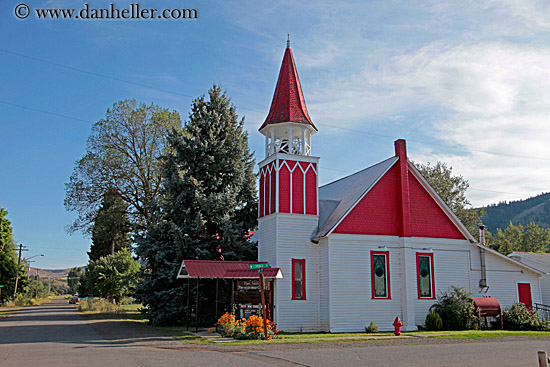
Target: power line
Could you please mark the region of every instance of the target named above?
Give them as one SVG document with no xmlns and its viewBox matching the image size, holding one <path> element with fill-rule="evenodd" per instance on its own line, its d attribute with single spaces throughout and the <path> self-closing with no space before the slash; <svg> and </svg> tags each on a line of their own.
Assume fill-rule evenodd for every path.
<svg viewBox="0 0 550 367">
<path fill-rule="evenodd" d="M 86 74 L 120 82 L 141 87 L 164 92 L 189 98 L 195 98 L 195 97 L 182 93 L 155 87 L 118 78 L 74 67 L 19 53 L 0 48 L 0 51 L 20 57 L 47 64 Z M 456 145 L 441 144 L 413 139 L 407 139 L 408 141 L 422 144 L 442 147 L 447 148 L 452 148 L 463 151 L 481 153 L 502 156 L 546 161 L 550 161 L 550 158 L 527 156 L 510 154 L 506 153 L 478 150 Z M 395 136 L 373 133 L 355 129 L 341 127 L 324 123 L 315 123 L 318 125 L 352 132 L 356 132 L 368 135 L 387 138 L 395 140 Z M 0 101 L 0 103 L 45 113 L 61 117 L 89 123 L 93 122 L 85 120 L 38 109 L 26 106 L 19 105 L 3 101 Z M 252 111 L 261 113 L 265 111 L 243 107 L 238 107 L 238 109 Z"/>
<path fill-rule="evenodd" d="M 98 73 L 85 70 L 42 59 L 18 53 L 4 49 L 0 49 L 0 51 L 13 55 L 39 62 L 74 71 L 102 78 L 116 81 L 128 84 L 145 88 L 164 92 L 190 98 L 195 98 L 195 97 L 181 93 L 151 86 L 122 79 Z"/>
<path fill-rule="evenodd" d="M 468 190 L 477 191 L 506 194 L 517 195 L 525 196 L 526 195 L 533 195 L 531 194 L 523 193 L 511 192 L 501 191 L 482 189 L 476 189 L 468 186 Z M 347 171 L 349 170 L 343 170 L 331 168 L 320 166 L 319 169 L 322 170 L 326 170 L 337 171 L 342 172 L 348 174 L 353 174 L 358 172 Z M 398 181 L 396 178 L 394 181 Z"/>
<path fill-rule="evenodd" d="M 47 114 L 55 116 L 73 120 L 84 122 L 89 124 L 93 124 L 94 122 L 82 119 L 75 117 L 65 115 L 49 111 L 39 109 L 27 106 L 12 103 L 0 100 L 0 103 L 7 105 L 16 107 L 33 111 Z"/>
<path fill-rule="evenodd" d="M 537 157 L 529 156 L 516 155 L 504 153 L 487 151 L 477 150 L 463 147 L 456 145 L 448 145 L 435 143 L 412 139 L 407 139 L 407 141 L 419 143 L 421 144 L 438 146 L 448 148 L 453 148 L 464 151 L 483 153 L 489 154 L 520 158 L 527 159 L 533 159 L 537 160 L 550 161 L 550 158 Z M 393 139 L 395 139 L 395 136 L 383 135 L 384 134 L 371 133 L 360 130 L 347 128 L 321 123 L 316 123 L 317 125 L 329 127 L 348 131 L 352 132 L 356 132 L 368 135 Z"/>
<path fill-rule="evenodd" d="M 74 71 L 94 76 L 127 84 L 158 91 L 189 98 L 194 99 L 197 97 L 175 91 L 159 88 L 148 85 L 127 80 L 103 74 L 82 69 L 62 64 L 31 56 L 26 55 L 0 48 L 0 51 L 9 54 L 39 62 Z M 259 112 L 264 112 L 256 110 L 245 108 L 241 108 L 241 109 Z"/>
<path fill-rule="evenodd" d="M 0 100 L 0 103 L 4 104 L 34 111 L 48 114 L 56 116 L 88 123 L 93 124 L 92 121 L 85 120 L 78 118 L 47 111 L 26 106 L 11 103 Z M 499 191 L 470 188 L 470 190 L 475 191 L 482 191 L 487 192 L 508 194 L 519 195 L 529 195 L 531 194 Z M 393 140 L 393 137 L 386 135 L 364 132 L 364 131 L 342 128 L 341 129 L 364 133 L 365 134 L 383 137 L 392 138 Z M 355 172 L 345 170 L 338 169 L 327 167 L 318 167 L 321 169 L 339 172 L 350 174 Z M 549 159 L 530 157 L 525 157 L 510 155 L 514 157 L 527 158 L 539 159 L 544 160 L 549 160 Z M 323 124 L 317 124 L 326 126 L 335 127 L 335 126 Z M 417 141 L 409 139 L 409 141 L 424 143 L 424 142 Z M 498 154 L 500 153 L 495 153 L 487 152 L 493 154 Z M 433 145 L 439 145 L 438 143 Z"/>
<path fill-rule="evenodd" d="M 93 124 L 94 122 L 78 118 L 60 114 L 31 107 L 12 103 L 0 100 L 0 103 L 21 108 L 56 116 L 88 123 Z M 380 134 L 364 132 L 364 131 L 345 128 L 324 124 L 317 124 L 319 125 L 328 126 L 356 132 L 364 133 L 364 134 L 382 137 L 390 138 L 394 139 L 394 137 L 389 136 Z M 483 191 L 488 192 L 508 194 L 519 195 L 530 195 L 525 193 L 519 193 L 498 191 L 470 188 L 470 190 L 475 191 Z M 338 169 L 327 167 L 320 167 L 320 169 L 330 170 L 350 174 L 354 172 Z M 550 159 L 531 157 L 502 154 L 514 157 L 523 158 L 539 159 L 540 160 L 549 161 Z M 408 139 L 408 141 L 417 142 L 423 144 L 431 144 L 425 142 Z M 430 143 L 433 145 L 446 146 L 440 144 Z M 499 153 L 489 152 L 485 152 L 491 154 L 501 154 Z M 482 152 L 484 151 L 476 151 L 478 152 Z"/>
</svg>

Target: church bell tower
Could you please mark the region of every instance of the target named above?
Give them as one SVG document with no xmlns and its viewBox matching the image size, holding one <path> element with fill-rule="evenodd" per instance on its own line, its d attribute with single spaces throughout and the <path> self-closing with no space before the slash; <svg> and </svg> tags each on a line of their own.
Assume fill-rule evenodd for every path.
<svg viewBox="0 0 550 367">
<path fill-rule="evenodd" d="M 319 215 L 318 190 L 318 166 L 319 158 L 311 156 L 312 149 L 312 137 L 317 131 L 308 113 L 290 45 L 288 41 L 285 51 L 270 110 L 266 119 L 258 131 L 265 136 L 265 157 L 259 164 L 258 261 L 268 261 L 271 266 L 280 268 L 283 275 L 283 279 L 276 279 L 273 286 L 274 307 L 273 312 L 274 321 L 284 330 L 300 330 L 302 323 L 309 326 L 304 330 L 320 330 L 319 303 L 319 247 L 310 241 L 318 226 Z"/>
<path fill-rule="evenodd" d="M 318 157 L 311 157 L 311 138 L 317 131 L 308 114 L 299 79 L 289 42 L 288 41 L 269 113 L 259 130 L 265 137 L 265 159 L 259 163 L 260 172 L 259 193 L 259 218 L 278 213 L 288 213 L 306 215 L 318 215 L 318 209 Z"/>
</svg>

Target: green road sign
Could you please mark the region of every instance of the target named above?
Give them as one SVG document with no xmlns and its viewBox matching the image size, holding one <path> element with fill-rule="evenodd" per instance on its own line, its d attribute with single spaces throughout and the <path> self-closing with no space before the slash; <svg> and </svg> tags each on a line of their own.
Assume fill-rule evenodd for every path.
<svg viewBox="0 0 550 367">
<path fill-rule="evenodd" d="M 250 264 L 249 266 L 251 270 L 256 269 L 270 268 L 268 263 L 257 263 L 255 264 Z"/>
</svg>

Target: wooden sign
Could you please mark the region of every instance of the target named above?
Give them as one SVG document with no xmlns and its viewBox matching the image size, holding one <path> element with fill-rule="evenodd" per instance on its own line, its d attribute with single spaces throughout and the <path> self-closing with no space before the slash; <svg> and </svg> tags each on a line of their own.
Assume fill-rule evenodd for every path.
<svg viewBox="0 0 550 367">
<path fill-rule="evenodd" d="M 237 291 L 246 291 L 244 292 L 251 291 L 260 291 L 260 287 L 259 280 L 240 280 L 238 281 L 237 282 Z"/>
</svg>

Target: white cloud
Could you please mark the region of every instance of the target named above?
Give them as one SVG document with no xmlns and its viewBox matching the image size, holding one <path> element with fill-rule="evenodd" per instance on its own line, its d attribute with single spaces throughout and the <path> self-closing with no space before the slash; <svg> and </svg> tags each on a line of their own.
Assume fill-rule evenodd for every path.
<svg viewBox="0 0 550 367">
<path fill-rule="evenodd" d="M 506 6 L 513 15 L 514 16 L 520 19 L 524 22 L 525 26 L 538 31 L 550 31 L 550 3 L 546 0 L 495 0 L 494 3 L 501 5 Z"/>
<path fill-rule="evenodd" d="M 287 14 L 288 4 L 268 8 L 269 20 L 260 13 L 255 22 L 245 24 L 250 32 L 257 30 L 271 42 L 285 26 L 300 31 L 293 34 L 293 49 L 311 117 L 316 123 L 409 138 L 413 158 L 418 161 L 444 160 L 471 182 L 470 198 L 476 206 L 504 200 L 514 200 L 547 191 L 550 186 L 550 147 L 546 142 L 550 137 L 550 46 L 547 41 L 550 28 L 550 4 L 545 0 L 489 0 L 485 1 L 425 1 L 402 3 L 383 1 L 334 3 L 321 1 L 292 7 L 292 14 Z M 331 136 L 336 133 L 349 135 L 349 139 L 360 139 L 357 134 L 324 126 L 322 131 Z M 364 167 L 365 152 L 357 152 L 358 167 Z M 276 51 L 278 60 L 280 50 L 260 48 L 271 56 Z M 420 144 L 430 140 L 442 145 Z M 324 160 L 330 168 L 332 157 Z M 365 151 L 373 148 L 365 144 Z M 502 153 L 497 155 L 482 152 Z"/>
<path fill-rule="evenodd" d="M 446 121 L 435 121 L 431 135 L 435 138 L 464 148 L 464 153 L 460 155 L 441 154 L 442 148 L 435 146 L 432 155 L 424 154 L 421 160 L 445 160 L 471 181 L 471 187 L 481 191 L 472 190 L 470 196 L 475 204 L 487 204 L 494 201 L 515 199 L 547 191 L 550 186 L 550 146 L 547 142 L 550 135 L 550 75 L 547 68 L 550 63 L 550 47 L 521 46 L 499 42 L 470 45 L 463 45 L 441 50 L 431 46 L 420 50 L 415 54 L 401 57 L 396 63 L 396 72 L 387 78 L 389 83 L 406 91 L 416 91 L 425 100 L 449 110 Z M 493 152 L 502 154 L 488 154 L 482 152 Z"/>
<path fill-rule="evenodd" d="M 420 161 L 444 160 L 454 167 L 457 174 L 461 174 L 471 182 L 470 199 L 475 206 L 506 200 L 515 200 L 538 194 L 550 188 L 550 102 L 550 46 L 520 45 L 500 41 L 492 42 L 468 43 L 444 47 L 438 41 L 412 52 L 391 58 L 380 71 L 366 64 L 363 73 L 351 75 L 343 73 L 325 89 L 316 89 L 313 94 L 312 115 L 320 116 L 326 123 L 358 129 L 362 121 L 372 121 L 377 117 L 390 123 L 392 116 L 398 115 L 415 120 L 415 110 L 434 110 L 434 116 L 422 132 L 425 136 L 461 149 L 458 154 L 449 154 L 447 149 L 438 145 L 430 147 L 431 154 L 421 154 L 414 158 Z M 415 133 L 410 129 L 398 133 L 409 135 Z M 380 128 L 371 123 L 375 131 Z M 493 152 L 502 154 L 488 154 L 482 152 Z"/>
</svg>

